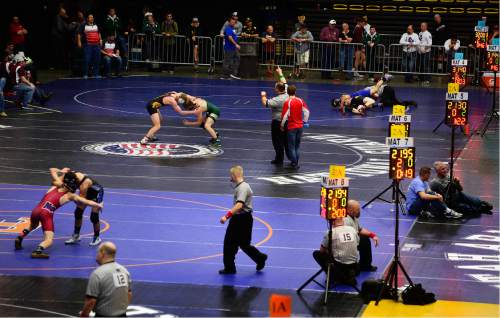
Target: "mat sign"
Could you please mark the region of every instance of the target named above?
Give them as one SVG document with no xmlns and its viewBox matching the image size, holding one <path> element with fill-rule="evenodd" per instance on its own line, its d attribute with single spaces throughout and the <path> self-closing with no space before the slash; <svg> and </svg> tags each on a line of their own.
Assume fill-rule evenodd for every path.
<svg viewBox="0 0 500 318">
<path fill-rule="evenodd" d="M 223 150 L 219 148 L 214 148 L 202 145 L 158 143 L 154 143 L 143 145 L 137 142 L 109 142 L 105 143 L 98 143 L 86 145 L 82 147 L 83 151 L 104 155 L 113 155 L 135 157 L 160 158 L 196 158 L 222 155 Z"/>
</svg>

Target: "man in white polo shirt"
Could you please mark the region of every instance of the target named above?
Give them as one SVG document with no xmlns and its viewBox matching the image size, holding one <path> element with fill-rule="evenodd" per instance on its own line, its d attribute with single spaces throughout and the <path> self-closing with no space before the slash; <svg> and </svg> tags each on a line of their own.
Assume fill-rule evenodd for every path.
<svg viewBox="0 0 500 318">
<path fill-rule="evenodd" d="M 405 77 L 405 82 L 413 82 L 413 74 L 415 71 L 417 53 L 416 52 L 418 47 L 420 43 L 419 36 L 414 33 L 413 25 L 408 25 L 407 32 L 402 35 L 400 40 L 400 44 L 402 44 L 402 71 L 406 72 Z"/>
<path fill-rule="evenodd" d="M 126 268 L 119 264 L 115 261 L 116 251 L 116 246 L 110 242 L 104 242 L 99 246 L 96 258 L 99 267 L 92 272 L 88 282 L 84 306 L 80 314 L 81 317 L 89 317 L 90 312 L 94 309 L 96 317 L 115 317 L 126 316 L 126 311 L 132 297 L 130 275 Z"/>
</svg>

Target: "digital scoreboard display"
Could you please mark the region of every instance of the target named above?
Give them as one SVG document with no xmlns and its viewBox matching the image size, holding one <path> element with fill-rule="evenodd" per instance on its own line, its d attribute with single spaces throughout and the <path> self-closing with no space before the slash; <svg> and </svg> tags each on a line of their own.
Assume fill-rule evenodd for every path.
<svg viewBox="0 0 500 318">
<path fill-rule="evenodd" d="M 474 44 L 475 48 L 482 49 L 486 49 L 487 45 L 488 37 L 488 27 L 480 27 L 476 26 L 475 29 L 475 35 Z"/>
<path fill-rule="evenodd" d="M 348 187 L 330 188 L 326 187 L 322 185 L 321 189 L 320 204 L 320 215 L 324 218 L 328 219 L 343 218 L 347 216 Z"/>
<path fill-rule="evenodd" d="M 397 135 L 397 136 L 404 137 L 409 137 L 411 124 L 410 122 L 405 122 L 401 123 L 389 123 L 388 136 L 389 137 Z"/>
<path fill-rule="evenodd" d="M 487 69 L 493 72 L 499 72 L 499 64 L 500 46 L 496 45 L 488 45 L 487 50 Z"/>
<path fill-rule="evenodd" d="M 460 85 L 464 85 L 466 84 L 467 76 L 467 67 L 468 61 L 463 59 L 453 59 L 452 61 L 451 78 L 450 82 L 455 83 Z"/>
<path fill-rule="evenodd" d="M 389 169 L 389 178 L 392 179 L 399 180 L 407 178 L 408 179 L 413 179 L 415 176 L 415 147 L 407 147 L 405 148 L 390 148 Z"/>
<path fill-rule="evenodd" d="M 467 72 L 467 66 L 460 66 L 456 65 L 458 66 L 452 66 L 452 70 L 451 75 L 452 76 L 451 81 L 452 83 L 456 83 L 460 85 L 464 85 L 466 84 Z"/>
<path fill-rule="evenodd" d="M 446 119 L 446 124 L 450 126 L 464 126 L 468 124 L 469 105 L 467 100 L 447 100 L 446 103 L 447 104 L 445 117 Z"/>
</svg>

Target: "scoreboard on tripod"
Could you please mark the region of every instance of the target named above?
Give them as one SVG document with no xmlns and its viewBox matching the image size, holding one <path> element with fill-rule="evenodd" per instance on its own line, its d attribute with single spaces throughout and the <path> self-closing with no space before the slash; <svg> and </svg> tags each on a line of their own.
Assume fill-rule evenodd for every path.
<svg viewBox="0 0 500 318">
<path fill-rule="evenodd" d="M 337 218 L 342 218 L 347 216 L 348 189 L 349 183 L 349 179 L 344 177 L 345 178 L 331 178 L 327 176 L 323 176 L 321 184 L 320 203 L 320 213 L 321 217 L 331 220 Z"/>
<path fill-rule="evenodd" d="M 499 72 L 499 64 L 500 46 L 498 45 L 488 45 L 487 48 L 487 69 L 493 72 Z"/>
<path fill-rule="evenodd" d="M 386 140 L 386 144 L 390 147 L 389 152 L 389 178 L 392 179 L 399 180 L 407 178 L 408 179 L 413 179 L 415 176 L 415 150 L 413 137 L 401 138 L 395 138 L 387 137 Z"/>
<path fill-rule="evenodd" d="M 449 126 L 464 126 L 468 124 L 469 105 L 468 100 L 468 92 L 461 92 L 457 93 L 446 93 L 446 104 L 445 123 Z"/>
<path fill-rule="evenodd" d="M 488 32 L 489 30 L 487 26 L 476 26 L 474 30 L 475 32 L 474 46 L 478 49 L 486 49 L 488 40 Z"/>
</svg>

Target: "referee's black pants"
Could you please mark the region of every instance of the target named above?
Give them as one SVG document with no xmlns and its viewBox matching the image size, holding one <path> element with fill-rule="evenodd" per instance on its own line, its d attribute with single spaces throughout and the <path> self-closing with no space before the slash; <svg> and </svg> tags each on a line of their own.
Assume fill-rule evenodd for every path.
<svg viewBox="0 0 500 318">
<path fill-rule="evenodd" d="M 235 271 L 235 257 L 239 248 L 251 258 L 256 263 L 260 262 L 265 256 L 256 248 L 250 244 L 251 240 L 253 224 L 253 218 L 251 213 L 234 214 L 229 222 L 226 232 L 224 240 L 223 256 L 224 268 L 227 271 Z"/>
<path fill-rule="evenodd" d="M 371 268 L 372 264 L 372 255 L 371 242 L 369 237 L 363 236 L 359 236 L 360 240 L 358 245 L 359 257 L 360 255 L 359 262 L 359 267 L 361 271 L 368 270 Z"/>
<path fill-rule="evenodd" d="M 285 149 L 287 141 L 286 140 L 286 132 L 282 131 L 281 128 L 281 121 L 279 120 L 272 120 L 271 131 L 272 140 L 273 146 L 276 154 L 274 160 L 278 163 L 283 163 L 284 159 Z"/>
</svg>

